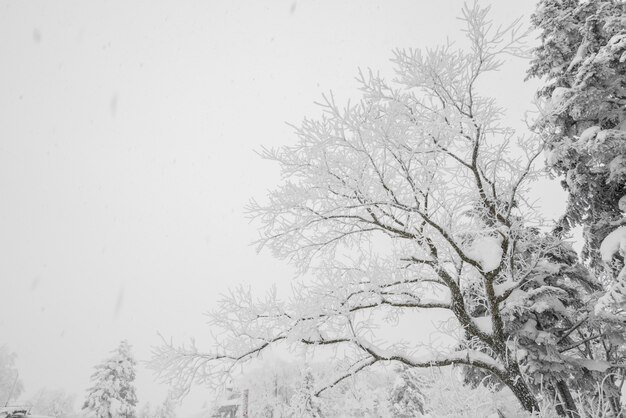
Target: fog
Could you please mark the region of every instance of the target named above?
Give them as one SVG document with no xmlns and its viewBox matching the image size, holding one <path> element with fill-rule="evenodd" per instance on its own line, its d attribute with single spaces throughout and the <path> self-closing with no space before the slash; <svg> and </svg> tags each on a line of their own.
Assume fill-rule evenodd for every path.
<svg viewBox="0 0 626 418">
<path fill-rule="evenodd" d="M 146 360 L 162 335 L 182 342 L 194 336 L 199 344 L 208 342 L 210 336 L 204 314 L 231 285 L 244 282 L 260 292 L 273 282 L 285 289 L 295 273 L 289 266 L 250 245 L 257 237 L 256 224 L 247 218 L 243 207 L 253 196 L 262 200 L 265 192 L 279 181 L 278 168 L 260 158 L 254 151 L 291 142 L 294 130 L 285 123 L 320 114 L 313 102 L 331 89 L 340 101 L 357 95 L 356 70 L 369 67 L 390 75 L 391 49 L 431 46 L 459 36 L 461 2 L 391 1 L 212 1 L 173 2 L 71 1 L 0 2 L 0 266 L 0 343 L 18 354 L 17 365 L 25 388 L 24 399 L 42 387 L 62 388 L 75 395 L 80 409 L 93 367 L 125 338 L 133 345 L 138 360 Z M 534 89 L 522 83 L 524 66 L 515 61 L 504 68 L 491 89 L 510 110 L 510 120 L 518 126 Z M 146 401 L 159 402 L 168 390 L 140 363 L 136 385 L 140 404 Z M 535 2 L 499 2 L 494 5 L 494 20 L 506 22 L 532 11 Z M 210 396 L 200 387 L 180 410 L 193 413 Z M 559 200 L 539 202 L 549 210 Z"/>
</svg>

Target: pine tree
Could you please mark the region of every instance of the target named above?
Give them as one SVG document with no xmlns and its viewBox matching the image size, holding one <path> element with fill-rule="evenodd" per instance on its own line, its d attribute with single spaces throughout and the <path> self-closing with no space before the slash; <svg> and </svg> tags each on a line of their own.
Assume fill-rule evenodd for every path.
<svg viewBox="0 0 626 418">
<path fill-rule="evenodd" d="M 88 389 L 88 395 L 82 409 L 89 410 L 96 418 L 136 418 L 135 407 L 137 403 L 137 399 L 133 382 L 135 378 L 135 368 L 136 362 L 132 355 L 130 345 L 124 339 L 108 359 L 96 367 L 96 371 L 91 378 L 93 386 Z"/>
<path fill-rule="evenodd" d="M 553 173 L 562 177 L 562 185 L 568 193 L 567 208 L 555 232 L 566 232 L 578 225 L 583 226 L 584 236 L 583 258 L 599 277 L 604 285 L 582 310 L 586 315 L 569 331 L 565 331 L 563 340 L 577 335 L 585 344 L 575 348 L 584 358 L 603 361 L 607 364 L 622 364 L 626 358 L 626 353 L 623 349 L 626 297 L 626 272 L 624 268 L 624 246 L 619 245 L 625 231 L 620 226 L 626 223 L 624 215 L 626 199 L 626 62 L 626 2 L 619 0 L 542 0 L 531 20 L 541 32 L 541 45 L 534 50 L 534 58 L 528 73 L 529 77 L 543 77 L 545 83 L 537 95 L 548 102 L 536 126 L 545 139 L 549 151 L 547 163 Z M 619 374 L 606 369 L 599 373 L 589 367 L 583 367 L 587 375 L 574 377 L 577 382 L 594 382 L 601 388 L 613 415 L 620 414 Z M 586 398 L 593 400 L 589 390 L 585 391 L 579 388 Z"/>
<path fill-rule="evenodd" d="M 546 81 L 538 95 L 549 101 L 544 115 L 537 126 L 545 136 L 549 150 L 548 165 L 555 173 L 564 177 L 562 184 L 569 193 L 567 209 L 560 226 L 566 231 L 577 225 L 585 226 L 585 241 L 584 256 L 597 269 L 602 267 L 599 251 L 600 243 L 622 217 L 618 202 L 626 193 L 626 107 L 626 5 L 624 1 L 606 0 L 587 1 L 571 0 L 542 0 L 532 18 L 534 26 L 541 30 L 541 44 L 534 52 L 534 59 L 528 73 L 528 77 L 544 77 Z"/>
<path fill-rule="evenodd" d="M 424 415 L 424 405 L 425 401 L 421 386 L 424 384 L 415 373 L 409 369 L 404 371 L 398 375 L 394 386 L 390 395 L 390 401 L 393 417 L 404 418 L 418 417 Z"/>
</svg>

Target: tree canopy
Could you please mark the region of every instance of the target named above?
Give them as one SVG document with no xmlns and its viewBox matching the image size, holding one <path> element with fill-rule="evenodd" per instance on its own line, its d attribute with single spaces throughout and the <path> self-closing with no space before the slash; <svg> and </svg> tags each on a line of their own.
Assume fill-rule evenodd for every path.
<svg viewBox="0 0 626 418">
<path fill-rule="evenodd" d="M 319 119 L 306 119 L 295 128 L 298 141 L 293 145 L 264 151 L 262 156 L 279 164 L 284 182 L 268 195 L 268 202 L 250 204 L 251 213 L 261 224 L 260 248 L 269 248 L 277 258 L 287 259 L 308 275 L 300 278 L 291 298 L 283 300 L 273 292 L 258 300 L 243 288 L 232 291 L 211 316 L 213 326 L 223 331 L 212 351 L 167 343 L 157 349 L 154 363 L 164 379 L 185 389 L 195 382 L 211 382 L 277 344 L 315 349 L 334 347 L 339 355 L 334 377 L 317 385 L 315 396 L 377 363 L 398 363 L 411 369 L 455 365 L 464 367 L 468 382 L 486 382 L 511 391 L 526 411 L 538 411 L 541 402 L 557 398 L 561 415 L 577 415 L 576 395 L 590 393 L 609 373 L 622 367 L 613 357 L 597 358 L 584 349 L 597 337 L 589 328 L 592 302 L 603 286 L 579 260 L 571 246 L 547 231 L 526 196 L 530 182 L 541 172 L 536 162 L 545 149 L 542 135 L 521 136 L 502 124 L 503 111 L 492 98 L 482 95 L 478 85 L 499 69 L 505 57 L 524 55 L 523 34 L 518 20 L 507 27 L 497 27 L 488 19 L 488 9 L 475 5 L 463 8 L 467 50 L 447 44 L 428 50 L 394 50 L 395 77 L 390 81 L 372 70 L 359 72 L 361 99 L 342 106 L 328 93 L 319 104 L 323 114 Z M 378 327 L 392 327 L 409 312 L 445 311 L 455 321 L 450 333 L 457 335 L 457 345 L 448 350 L 405 342 L 395 343 L 376 338 Z"/>
</svg>

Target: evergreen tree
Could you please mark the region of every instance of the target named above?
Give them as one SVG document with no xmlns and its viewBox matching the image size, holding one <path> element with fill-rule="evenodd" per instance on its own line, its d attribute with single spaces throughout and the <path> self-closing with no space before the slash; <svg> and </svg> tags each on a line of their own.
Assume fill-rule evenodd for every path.
<svg viewBox="0 0 626 418">
<path fill-rule="evenodd" d="M 135 407 L 137 403 L 137 399 L 133 382 L 135 378 L 135 368 L 136 362 L 132 355 L 130 346 L 127 341 L 122 341 L 117 349 L 112 352 L 112 356 L 96 367 L 96 371 L 91 378 L 93 386 L 88 389 L 88 396 L 82 408 L 88 410 L 97 418 L 136 418 Z"/>
<path fill-rule="evenodd" d="M 564 177 L 563 186 L 569 193 L 567 209 L 560 226 L 565 231 L 579 224 L 585 226 L 585 241 L 584 256 L 597 269 L 602 267 L 599 251 L 600 243 L 622 218 L 619 202 L 626 192 L 626 114 L 626 2 L 613 0 L 580 1 L 576 0 L 542 0 L 532 18 L 533 23 L 541 32 L 541 45 L 535 49 L 532 64 L 528 72 L 528 77 L 543 77 L 546 81 L 538 95 L 549 101 L 544 116 L 537 125 L 545 137 L 549 150 L 548 165 L 553 172 Z"/>
<path fill-rule="evenodd" d="M 557 233 L 566 232 L 576 225 L 583 225 L 584 237 L 583 258 L 599 277 L 604 286 L 581 307 L 585 314 L 570 330 L 564 329 L 561 341 L 576 336 L 585 344 L 572 345 L 584 359 L 615 364 L 623 364 L 626 354 L 623 349 L 626 299 L 626 273 L 623 262 L 625 246 L 621 245 L 626 232 L 621 226 L 626 223 L 623 213 L 626 209 L 626 65 L 626 2 L 619 0 L 541 0 L 531 20 L 541 32 L 541 45 L 534 50 L 534 58 L 528 73 L 529 77 L 543 77 L 545 84 L 537 94 L 548 102 L 536 127 L 545 139 L 549 151 L 547 163 L 552 172 L 563 177 L 562 184 L 568 194 L 566 211 L 557 228 Z M 585 399 L 595 401 L 588 390 L 580 387 L 585 381 L 602 388 L 599 398 L 608 400 L 609 412 L 616 416 L 621 412 L 619 388 L 623 382 L 617 369 L 605 368 L 599 372 L 587 362 L 582 369 L 587 375 L 574 377 Z"/>
<path fill-rule="evenodd" d="M 423 383 L 415 373 L 409 369 L 404 371 L 398 375 L 390 396 L 390 401 L 393 417 L 404 418 L 418 417 L 424 415 L 424 404 L 425 402 L 421 387 Z"/>
</svg>

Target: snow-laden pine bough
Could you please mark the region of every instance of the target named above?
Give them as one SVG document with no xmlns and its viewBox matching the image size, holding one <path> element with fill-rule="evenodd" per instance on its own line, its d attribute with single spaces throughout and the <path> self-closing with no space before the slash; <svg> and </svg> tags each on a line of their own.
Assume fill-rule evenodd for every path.
<svg viewBox="0 0 626 418">
<path fill-rule="evenodd" d="M 595 299 L 595 307 L 589 314 L 588 328 L 574 331 L 586 342 L 579 349 L 585 349 L 585 358 L 612 364 L 626 363 L 626 273 L 624 269 L 626 209 L 626 2 L 622 0 L 580 1 L 541 0 L 531 20 L 540 34 L 540 45 L 534 49 L 528 76 L 542 78 L 543 84 L 537 95 L 545 100 L 544 112 L 535 125 L 535 130 L 545 138 L 548 169 L 563 178 L 561 184 L 568 193 L 566 209 L 555 230 L 557 236 L 579 226 L 583 229 L 583 259 L 603 284 Z M 624 369 L 611 369 L 601 381 L 594 379 L 595 386 L 600 384 L 602 396 L 596 398 L 609 408 L 608 417 L 626 414 L 621 401 Z M 591 416 L 595 407 L 582 407 L 581 414 Z"/>
<path fill-rule="evenodd" d="M 396 362 L 412 367 L 462 366 L 468 383 L 489 382 L 511 390 L 526 411 L 537 411 L 543 399 L 559 399 L 562 413 L 572 415 L 576 396 L 584 393 L 584 381 L 593 385 L 622 366 L 590 358 L 586 348 L 596 337 L 590 324 L 592 300 L 602 287 L 580 262 L 570 246 L 542 230 L 540 218 L 526 199 L 530 181 L 542 173 L 534 165 L 543 148 L 540 136 L 516 137 L 514 130 L 501 126 L 503 111 L 492 98 L 480 95 L 478 85 L 489 81 L 483 77 L 499 69 L 505 56 L 524 55 L 519 20 L 507 27 L 495 27 L 487 18 L 488 10 L 475 5 L 462 10 L 469 48 L 461 51 L 450 44 L 427 50 L 395 50 L 395 79 L 391 83 L 371 71 L 359 73 L 362 95 L 360 102 L 340 107 L 331 95 L 324 96 L 321 119 L 307 119 L 295 130 L 299 139 L 295 145 L 263 152 L 263 156 L 280 164 L 285 182 L 270 194 L 267 204 L 251 203 L 250 211 L 262 224 L 259 248 L 269 247 L 277 257 L 288 259 L 309 275 L 301 277 L 290 299 L 281 301 L 273 290 L 265 298 L 255 299 L 247 289 L 234 289 L 211 315 L 213 327 L 222 331 L 212 351 L 203 352 L 194 345 L 179 346 L 167 341 L 155 349 L 153 365 L 163 379 L 187 391 L 195 383 L 213 383 L 225 379 L 232 369 L 280 343 L 290 347 L 335 348 L 348 366 L 336 369 L 337 375 L 316 390 L 317 395 L 378 362 Z M 412 312 L 446 311 L 455 319 L 460 336 L 456 346 L 446 350 L 377 339 L 380 327 L 392 327 Z"/>
</svg>

